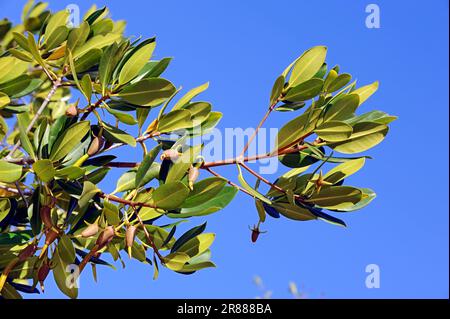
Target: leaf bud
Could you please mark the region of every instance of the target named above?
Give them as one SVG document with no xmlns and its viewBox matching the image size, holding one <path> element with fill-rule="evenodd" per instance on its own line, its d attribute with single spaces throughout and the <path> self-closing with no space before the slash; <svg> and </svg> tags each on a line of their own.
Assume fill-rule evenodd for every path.
<svg viewBox="0 0 450 319">
<path fill-rule="evenodd" d="M 161 158 L 161 160 L 169 159 L 173 161 L 175 161 L 177 160 L 179 156 L 179 152 L 173 149 L 168 149 L 163 152 L 160 158 Z"/>
<path fill-rule="evenodd" d="M 40 216 L 41 220 L 47 229 L 51 229 L 53 226 L 53 224 L 51 216 L 51 207 L 46 205 L 45 205 L 41 207 L 40 212 Z"/>
<path fill-rule="evenodd" d="M 75 104 L 71 104 L 66 111 L 66 116 L 70 117 L 74 117 L 78 115 L 78 109 L 76 105 Z"/>
<path fill-rule="evenodd" d="M 133 245 L 135 237 L 136 231 L 136 227 L 132 225 L 129 225 L 126 231 L 126 245 L 130 259 L 131 257 L 131 248 Z"/>
<path fill-rule="evenodd" d="M 85 238 L 87 238 L 93 236 L 97 234 L 99 230 L 98 224 L 96 223 L 94 223 L 89 225 L 81 232 L 81 236 Z"/>
<path fill-rule="evenodd" d="M 188 179 L 189 187 L 192 191 L 193 190 L 193 186 L 195 181 L 198 179 L 199 175 L 199 168 L 194 166 L 191 166 L 188 173 Z"/>
<path fill-rule="evenodd" d="M 99 150 L 101 150 L 104 144 L 104 138 L 100 136 L 101 137 L 97 136 L 93 139 L 92 139 L 91 143 L 88 149 L 87 153 L 89 156 L 93 156 L 99 152 Z"/>
<path fill-rule="evenodd" d="M 101 232 L 97 239 L 96 243 L 99 247 L 103 247 L 107 245 L 113 239 L 115 235 L 115 231 L 113 226 L 108 226 Z"/>
<path fill-rule="evenodd" d="M 45 261 L 38 270 L 37 274 L 37 278 L 40 284 L 42 292 L 44 292 L 44 282 L 50 271 L 50 266 L 47 261 Z"/>
</svg>

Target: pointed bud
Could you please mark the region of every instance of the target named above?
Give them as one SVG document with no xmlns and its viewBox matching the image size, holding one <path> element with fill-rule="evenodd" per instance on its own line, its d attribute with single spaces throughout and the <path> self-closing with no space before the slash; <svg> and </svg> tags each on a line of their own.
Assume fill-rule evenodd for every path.
<svg viewBox="0 0 450 319">
<path fill-rule="evenodd" d="M 40 284 L 42 292 L 44 292 L 44 282 L 49 273 L 50 269 L 50 267 L 47 261 L 46 260 L 38 270 L 37 274 L 37 278 Z"/>
<path fill-rule="evenodd" d="M 88 226 L 81 232 L 81 236 L 85 238 L 87 238 L 93 236 L 97 234 L 99 230 L 98 224 L 97 223 L 93 223 Z"/>
<path fill-rule="evenodd" d="M 33 243 L 29 245 L 22 250 L 18 256 L 20 262 L 24 262 L 27 259 L 35 254 L 37 247 L 36 243 L 33 242 Z"/>
<path fill-rule="evenodd" d="M 127 228 L 126 233 L 126 245 L 128 253 L 131 259 L 131 248 L 133 245 L 135 237 L 136 231 L 136 227 L 132 225 L 131 225 Z"/>
<path fill-rule="evenodd" d="M 53 227 L 53 223 L 51 217 L 51 207 L 45 205 L 41 207 L 40 212 L 40 216 L 41 220 L 47 229 L 51 229 Z"/>
<path fill-rule="evenodd" d="M 256 242 L 258 238 L 260 233 L 258 229 L 257 228 L 253 228 L 255 229 L 252 229 L 251 240 L 254 244 Z"/>
<path fill-rule="evenodd" d="M 78 109 L 76 105 L 75 104 L 71 104 L 66 111 L 66 116 L 70 117 L 74 117 L 78 115 Z"/>
<path fill-rule="evenodd" d="M 161 160 L 169 159 L 173 161 L 175 161 L 177 160 L 179 156 L 179 152 L 173 149 L 168 149 L 163 152 L 160 158 L 161 158 Z"/>
<path fill-rule="evenodd" d="M 104 144 L 104 138 L 100 136 L 101 137 L 97 137 L 97 135 L 91 142 L 91 143 L 87 152 L 87 153 L 89 156 L 93 156 L 99 152 L 99 150 L 101 150 Z"/>
<path fill-rule="evenodd" d="M 103 247 L 110 243 L 112 239 L 113 239 L 115 235 L 115 231 L 113 226 L 108 226 L 101 232 L 97 239 L 96 243 L 99 247 Z"/>
<path fill-rule="evenodd" d="M 188 177 L 189 188 L 192 190 L 193 190 L 193 186 L 196 180 L 198 179 L 199 175 L 199 168 L 192 166 L 191 166 L 189 170 Z"/>
</svg>

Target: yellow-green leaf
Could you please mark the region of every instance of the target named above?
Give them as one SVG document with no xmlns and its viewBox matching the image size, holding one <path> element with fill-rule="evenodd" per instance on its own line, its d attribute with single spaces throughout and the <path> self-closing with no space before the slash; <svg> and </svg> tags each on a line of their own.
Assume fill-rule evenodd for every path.
<svg viewBox="0 0 450 319">
<path fill-rule="evenodd" d="M 289 81 L 289 87 L 294 87 L 312 78 L 320 69 L 325 61 L 327 50 L 326 46 L 316 46 L 306 51 L 297 61 L 293 66 L 291 75 Z"/>
<path fill-rule="evenodd" d="M 46 159 L 42 159 L 35 162 L 32 166 L 33 170 L 36 174 L 38 178 L 42 181 L 46 183 L 50 182 L 54 177 L 56 172 L 54 168 L 51 160 Z"/>
<path fill-rule="evenodd" d="M 10 183 L 15 182 L 21 178 L 22 172 L 22 166 L 7 162 L 4 160 L 0 159 L 0 182 Z"/>
</svg>

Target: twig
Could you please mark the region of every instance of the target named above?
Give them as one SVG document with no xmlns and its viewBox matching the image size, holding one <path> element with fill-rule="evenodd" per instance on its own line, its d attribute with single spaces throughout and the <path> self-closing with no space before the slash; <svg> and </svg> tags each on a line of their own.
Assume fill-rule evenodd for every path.
<svg viewBox="0 0 450 319">
<path fill-rule="evenodd" d="M 149 204 L 140 202 L 136 202 L 120 198 L 119 197 L 101 192 L 99 195 L 100 197 L 108 199 L 108 200 L 124 204 L 124 205 L 128 205 L 132 207 L 138 206 L 141 207 L 146 207 L 158 209 L 156 208 L 159 208 L 154 205 Z"/>
<path fill-rule="evenodd" d="M 29 133 L 40 116 L 49 103 L 52 97 L 55 93 L 61 82 L 61 79 L 56 79 L 53 83 L 53 85 L 50 91 L 44 100 L 42 104 L 30 122 L 27 128 L 25 134 Z M 19 139 L 11 150 L 6 157 L 6 158 L 10 158 L 19 147 L 20 147 L 21 143 L 20 139 Z"/>
<path fill-rule="evenodd" d="M 161 262 L 161 263 L 165 263 L 164 260 L 164 258 L 160 253 L 153 240 L 145 227 L 141 218 L 137 212 L 135 214 L 139 222 L 139 223 L 143 229 L 145 235 L 150 245 Z"/>
<path fill-rule="evenodd" d="M 279 98 L 271 105 L 270 105 L 268 110 L 251 136 L 244 147 L 239 156 L 239 157 L 243 157 L 243 156 L 256 136 L 257 136 L 259 130 L 265 122 L 279 100 Z"/>
<path fill-rule="evenodd" d="M 219 174 L 215 172 L 211 169 L 208 167 L 204 168 L 213 175 L 215 176 L 226 180 L 228 184 L 239 189 L 241 191 L 253 197 L 255 196 L 253 195 L 245 189 L 241 187 L 233 182 L 227 179 Z"/>
<path fill-rule="evenodd" d="M 86 110 L 84 114 L 82 115 L 81 120 L 82 121 L 86 119 L 92 111 L 93 111 L 98 107 L 105 101 L 108 99 L 109 99 L 109 95 L 104 95 L 98 100 L 97 100 L 95 104 L 89 106 Z"/>
</svg>

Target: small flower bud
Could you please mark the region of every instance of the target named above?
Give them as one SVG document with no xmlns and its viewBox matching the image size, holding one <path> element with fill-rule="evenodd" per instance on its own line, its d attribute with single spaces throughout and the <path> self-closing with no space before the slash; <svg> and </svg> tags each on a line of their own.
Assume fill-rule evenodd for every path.
<svg viewBox="0 0 450 319">
<path fill-rule="evenodd" d="M 71 104 L 66 111 L 66 116 L 70 117 L 74 117 L 78 115 L 78 109 L 76 105 L 75 104 Z"/>
<path fill-rule="evenodd" d="M 254 228 L 250 228 L 251 232 L 252 232 L 251 235 L 251 241 L 254 243 L 258 240 L 259 236 L 261 233 L 265 233 L 265 230 L 264 232 L 260 231 L 259 226 L 259 222 L 258 225 L 253 227 Z"/>
<path fill-rule="evenodd" d="M 179 152 L 173 149 L 168 149 L 163 152 L 160 158 L 161 158 L 161 160 L 169 159 L 173 161 L 175 161 L 177 160 L 179 156 Z"/>
<path fill-rule="evenodd" d="M 99 247 L 103 247 L 107 245 L 113 239 L 115 235 L 115 231 L 113 226 L 108 226 L 101 232 L 97 239 L 96 243 Z"/>
<path fill-rule="evenodd" d="M 97 223 L 93 223 L 88 226 L 81 232 L 81 236 L 85 238 L 87 238 L 93 236 L 97 234 L 99 230 L 98 224 Z"/>
<path fill-rule="evenodd" d="M 44 292 L 44 282 L 50 271 L 50 267 L 47 261 L 45 261 L 38 270 L 37 274 L 37 278 L 40 284 L 42 292 Z"/>
<path fill-rule="evenodd" d="M 191 166 L 189 170 L 188 177 L 189 188 L 192 190 L 193 190 L 193 185 L 198 178 L 199 176 L 199 168 L 192 166 Z"/>
<path fill-rule="evenodd" d="M 256 242 L 259 236 L 260 232 L 259 233 L 258 229 L 254 229 L 252 230 L 251 239 L 253 243 Z"/>
<path fill-rule="evenodd" d="M 87 153 L 89 156 L 93 156 L 99 152 L 99 150 L 101 150 L 104 144 L 104 138 L 100 136 L 101 137 L 97 137 L 97 135 L 91 142 L 91 143 L 87 152 Z"/>
<path fill-rule="evenodd" d="M 136 227 L 132 225 L 131 225 L 127 228 L 126 233 L 126 245 L 128 253 L 131 259 L 131 248 L 133 245 L 135 237 L 136 231 Z"/>
</svg>

